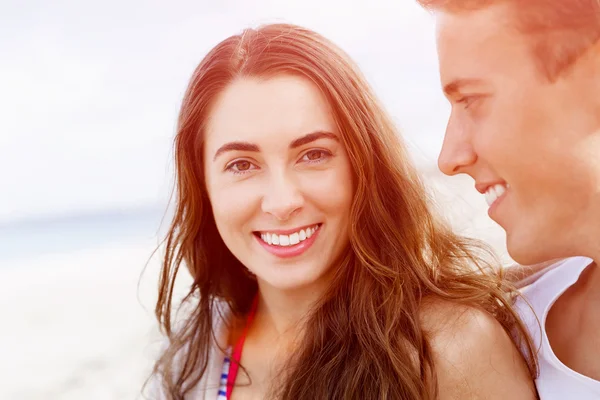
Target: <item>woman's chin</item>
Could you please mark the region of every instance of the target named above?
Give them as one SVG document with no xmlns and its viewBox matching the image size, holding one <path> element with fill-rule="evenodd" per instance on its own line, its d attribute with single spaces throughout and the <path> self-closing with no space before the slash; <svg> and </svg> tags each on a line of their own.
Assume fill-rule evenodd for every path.
<svg viewBox="0 0 600 400">
<path fill-rule="evenodd" d="M 281 271 L 281 267 L 277 268 L 280 269 L 271 274 L 261 274 L 262 276 L 256 275 L 259 281 L 259 285 L 263 287 L 277 290 L 283 292 L 295 292 L 303 290 L 314 290 L 324 279 L 323 274 L 313 270 L 306 270 L 303 268 L 293 268 L 298 267 L 297 265 L 291 268 L 294 270 Z"/>
</svg>

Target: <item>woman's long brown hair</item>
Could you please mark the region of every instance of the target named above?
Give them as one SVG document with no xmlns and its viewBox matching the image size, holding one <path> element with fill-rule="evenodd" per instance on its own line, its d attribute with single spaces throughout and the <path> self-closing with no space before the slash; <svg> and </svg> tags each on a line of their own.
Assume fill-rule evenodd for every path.
<svg viewBox="0 0 600 400">
<path fill-rule="evenodd" d="M 163 389 L 172 399 L 182 399 L 207 371 L 210 349 L 216 347 L 214 321 L 224 303 L 230 308 L 234 317 L 244 316 L 257 290 L 257 282 L 245 272 L 245 267 L 231 254 L 218 234 L 204 183 L 202 151 L 203 131 L 215 98 L 234 79 L 247 76 L 267 78 L 279 74 L 292 74 L 304 77 L 317 86 L 327 98 L 353 168 L 355 191 L 351 212 L 350 245 L 339 266 L 330 288 L 307 319 L 300 347 L 288 362 L 288 366 L 272 397 L 292 400 L 305 399 L 434 399 L 436 395 L 435 368 L 429 340 L 421 324 L 423 298 L 438 298 L 479 308 L 492 314 L 519 345 L 525 344 L 531 374 L 535 374 L 533 350 L 523 325 L 512 307 L 513 292 L 487 261 L 489 253 L 481 243 L 456 235 L 433 211 L 427 193 L 392 122 L 376 99 L 371 89 L 347 55 L 323 37 L 307 29 L 287 24 L 271 24 L 228 38 L 211 50 L 194 72 L 181 108 L 175 142 L 176 179 L 176 210 L 165 244 L 166 251 L 160 279 L 159 296 L 155 311 L 160 324 L 170 343 L 155 366 L 154 373 L 160 375 Z M 176 275 L 184 263 L 194 280 L 185 301 L 187 312 L 181 327 L 172 327 L 173 291 Z"/>
</svg>

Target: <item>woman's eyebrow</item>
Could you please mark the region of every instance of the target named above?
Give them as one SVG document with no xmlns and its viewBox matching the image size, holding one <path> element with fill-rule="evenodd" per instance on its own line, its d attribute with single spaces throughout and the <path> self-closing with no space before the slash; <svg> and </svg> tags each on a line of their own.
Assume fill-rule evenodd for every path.
<svg viewBox="0 0 600 400">
<path fill-rule="evenodd" d="M 323 138 L 327 138 L 332 139 L 336 141 L 340 141 L 339 140 L 338 136 L 331 132 L 325 131 L 316 131 L 305 135 L 292 141 L 289 147 L 293 149 Z"/>
<path fill-rule="evenodd" d="M 260 152 L 260 147 L 253 143 L 241 141 L 236 141 L 232 142 L 229 142 L 221 146 L 215 153 L 213 161 L 223 154 L 232 151 L 239 151 Z M 294 140 L 290 144 L 290 150 L 307 144 L 323 138 L 328 138 L 339 142 L 339 139 L 337 135 L 331 132 L 325 131 L 314 131 L 316 132 L 309 133 Z"/>
<path fill-rule="evenodd" d="M 247 142 L 235 141 L 237 142 L 230 142 L 225 144 L 219 148 L 216 152 L 214 156 L 213 161 L 217 159 L 221 155 L 227 152 L 234 151 L 241 151 L 260 152 L 259 146 L 255 144 Z"/>
</svg>

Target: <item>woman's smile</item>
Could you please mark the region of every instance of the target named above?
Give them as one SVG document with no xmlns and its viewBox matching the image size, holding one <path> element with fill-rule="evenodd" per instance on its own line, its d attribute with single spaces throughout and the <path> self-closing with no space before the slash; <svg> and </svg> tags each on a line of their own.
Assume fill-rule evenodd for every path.
<svg viewBox="0 0 600 400">
<path fill-rule="evenodd" d="M 260 231 L 254 232 L 254 236 L 264 249 L 275 256 L 283 258 L 289 258 L 299 256 L 303 254 L 313 245 L 320 233 L 322 224 L 320 223 L 300 228 L 284 231 L 277 230 L 269 231 Z"/>
</svg>

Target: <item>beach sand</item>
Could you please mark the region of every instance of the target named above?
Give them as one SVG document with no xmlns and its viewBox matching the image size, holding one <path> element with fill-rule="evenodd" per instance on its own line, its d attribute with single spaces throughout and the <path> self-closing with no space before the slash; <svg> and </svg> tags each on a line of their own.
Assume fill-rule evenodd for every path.
<svg viewBox="0 0 600 400">
<path fill-rule="evenodd" d="M 155 297 L 157 263 L 148 265 L 148 272 L 140 282 L 139 299 L 137 286 L 144 265 L 152 250 L 152 243 L 129 243 L 115 247 L 90 249 L 66 254 L 52 254 L 12 265 L 9 270 L 1 270 L 0 289 L 0 311 L 5 323 L 0 344 L 0 372 L 3 382 L 0 386 L 0 398 L 14 400 L 45 399 L 136 399 L 156 351 L 156 345 L 159 338 L 152 315 L 152 303 Z"/>
<path fill-rule="evenodd" d="M 7 268 L 0 269 L 0 313 L 3 323 L 0 344 L 0 377 L 0 399 L 15 400 L 122 400 L 139 399 L 142 386 L 149 373 L 161 340 L 153 314 L 153 307 L 160 264 L 159 256 L 153 258 L 142 275 L 144 267 L 157 241 L 122 242 L 117 246 L 102 247 L 61 254 L 44 255 L 33 259 L 12 262 Z M 482 196 L 475 192 L 472 181 L 467 178 L 444 178 L 433 167 L 424 171 L 427 183 L 437 191 L 437 203 L 459 232 L 483 239 L 492 245 L 505 262 L 510 262 L 505 252 L 503 231 L 487 217 L 487 207 Z M 177 291 L 183 293 L 190 281 L 186 270 Z"/>
</svg>

